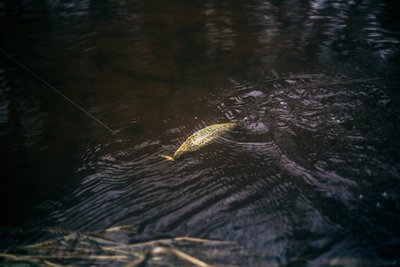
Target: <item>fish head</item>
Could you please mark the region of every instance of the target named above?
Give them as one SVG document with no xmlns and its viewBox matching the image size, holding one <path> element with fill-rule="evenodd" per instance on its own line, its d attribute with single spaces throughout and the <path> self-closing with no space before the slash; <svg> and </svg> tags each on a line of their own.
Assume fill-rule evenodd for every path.
<svg viewBox="0 0 400 267">
<path fill-rule="evenodd" d="M 180 157 L 184 154 L 188 153 L 191 150 L 188 150 L 186 146 L 182 146 L 178 148 L 174 154 L 174 158 L 176 159 Z"/>
<path fill-rule="evenodd" d="M 175 159 L 182 156 L 183 155 L 194 151 L 198 149 L 193 143 L 191 139 L 189 137 L 188 140 L 187 140 L 178 148 L 174 154 L 174 157 Z"/>
</svg>

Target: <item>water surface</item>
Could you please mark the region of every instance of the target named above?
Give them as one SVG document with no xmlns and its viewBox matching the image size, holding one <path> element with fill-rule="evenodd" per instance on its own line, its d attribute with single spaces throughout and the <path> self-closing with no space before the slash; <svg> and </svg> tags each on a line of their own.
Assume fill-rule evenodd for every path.
<svg viewBox="0 0 400 267">
<path fill-rule="evenodd" d="M 191 236 L 235 241 L 258 254 L 257 264 L 267 266 L 336 266 L 334 260 L 341 266 L 395 266 L 399 264 L 400 234 L 400 188 L 399 45 L 400 39 L 399 6 L 391 1 L 146 1 L 0 1 L 1 47 L 49 83 L 116 131 L 112 134 L 5 56 L 0 56 L 0 140 L 2 172 L 0 184 L 2 240 L 0 246 L 4 249 L 45 239 L 37 234 L 15 235 L 15 230 L 42 229 L 49 227 L 82 231 L 95 231 L 118 225 L 133 225 L 138 233 L 130 242 L 162 237 Z M 240 122 L 240 127 L 216 142 L 175 162 L 162 161 L 160 154 L 172 154 L 189 135 L 206 126 L 221 122 Z"/>
</svg>

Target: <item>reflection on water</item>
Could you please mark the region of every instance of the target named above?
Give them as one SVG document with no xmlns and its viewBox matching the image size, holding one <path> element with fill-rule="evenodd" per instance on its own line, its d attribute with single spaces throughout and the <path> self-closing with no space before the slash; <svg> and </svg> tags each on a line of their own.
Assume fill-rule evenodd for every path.
<svg viewBox="0 0 400 267">
<path fill-rule="evenodd" d="M 0 1 L 1 48 L 8 51 L 46 80 L 118 132 L 111 134 L 5 57 L 0 57 L 0 142 L 3 171 L 1 189 L 3 238 L 0 247 L 7 248 L 45 238 L 29 234 L 22 239 L 7 232 L 17 229 L 40 229 L 51 226 L 80 231 L 98 230 L 117 225 L 134 225 L 139 233 L 129 241 L 188 235 L 213 239 L 232 240 L 259 253 L 266 263 L 291 267 L 294 259 L 301 259 L 299 266 L 334 266 L 333 259 L 356 266 L 390 266 L 398 265 L 400 196 L 399 125 L 398 62 L 400 25 L 397 19 L 397 5 L 389 1 L 171 1 L 70 1 Z M 159 155 L 172 153 L 193 132 L 211 124 L 229 121 L 240 122 L 240 127 L 215 143 L 174 162 L 163 161 Z"/>
</svg>

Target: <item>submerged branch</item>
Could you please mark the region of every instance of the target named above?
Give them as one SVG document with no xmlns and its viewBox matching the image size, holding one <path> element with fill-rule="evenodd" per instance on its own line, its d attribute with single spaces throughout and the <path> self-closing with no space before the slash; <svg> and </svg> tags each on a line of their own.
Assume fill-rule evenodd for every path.
<svg viewBox="0 0 400 267">
<path fill-rule="evenodd" d="M 113 227 L 97 232 L 85 232 L 63 231 L 66 235 L 40 242 L 16 248 L 18 253 L 0 253 L 0 257 L 7 261 L 20 262 L 29 262 L 35 264 L 53 267 L 67 267 L 57 262 L 61 261 L 65 264 L 73 264 L 80 260 L 95 261 L 102 261 L 119 262 L 125 267 L 134 267 L 141 266 L 151 261 L 157 261 L 158 255 L 162 254 L 169 255 L 195 266 L 200 267 L 210 267 L 211 265 L 178 249 L 177 247 L 185 247 L 191 250 L 200 248 L 207 249 L 215 245 L 222 245 L 226 244 L 235 246 L 235 242 L 205 239 L 186 236 L 167 239 L 163 239 L 153 240 L 135 243 L 122 243 L 109 239 L 106 235 L 121 232 L 128 234 L 135 232 L 134 227 L 127 225 Z"/>
<path fill-rule="evenodd" d="M 28 261 L 35 260 L 39 261 L 45 259 L 54 259 L 61 260 L 76 259 L 97 260 L 106 260 L 121 261 L 125 261 L 129 259 L 129 257 L 125 255 L 82 255 L 78 254 L 74 255 L 75 254 L 67 255 L 56 255 L 52 256 L 46 255 L 17 255 L 5 253 L 0 253 L 0 257 L 16 261 Z"/>
<path fill-rule="evenodd" d="M 179 241 L 186 241 L 195 243 L 210 244 L 235 244 L 235 242 L 231 241 L 212 240 L 206 239 L 196 238 L 192 237 L 184 236 L 185 237 L 180 237 L 174 238 L 174 240 Z"/>
<path fill-rule="evenodd" d="M 171 254 L 181 259 L 182 260 L 192 264 L 199 267 L 212 267 L 212 266 L 196 258 L 177 249 L 172 248 L 158 247 L 157 247 L 152 250 L 153 255 L 154 254 L 162 254 L 164 253 Z"/>
</svg>

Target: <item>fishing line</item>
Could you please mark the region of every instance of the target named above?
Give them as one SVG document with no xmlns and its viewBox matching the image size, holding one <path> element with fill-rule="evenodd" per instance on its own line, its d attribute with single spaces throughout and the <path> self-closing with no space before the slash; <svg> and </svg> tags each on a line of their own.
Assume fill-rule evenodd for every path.
<svg viewBox="0 0 400 267">
<path fill-rule="evenodd" d="M 65 95 L 43 79 L 32 71 L 26 66 L 1 48 L 0 47 L 0 52 L 1 52 L 10 59 L 18 65 L 43 83 L 49 88 L 60 95 L 65 99 L 76 107 L 80 110 L 87 114 L 88 116 L 97 122 L 110 132 L 115 134 L 115 131 L 113 130 L 104 123 L 99 119 L 97 118 L 74 101 Z"/>
</svg>

